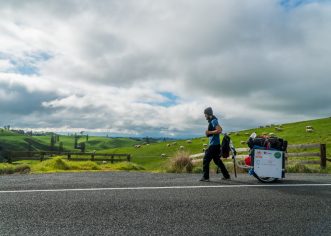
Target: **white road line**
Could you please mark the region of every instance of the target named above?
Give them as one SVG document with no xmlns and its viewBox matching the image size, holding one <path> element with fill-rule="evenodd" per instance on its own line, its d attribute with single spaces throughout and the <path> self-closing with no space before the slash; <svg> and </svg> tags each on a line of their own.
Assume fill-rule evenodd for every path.
<svg viewBox="0 0 331 236">
<path fill-rule="evenodd" d="M 30 190 L 8 190 L 0 191 L 0 195 L 2 193 L 22 193 L 45 192 L 64 192 L 87 191 L 101 191 L 124 190 L 152 190 L 175 189 L 191 189 L 214 188 L 233 188 L 266 187 L 272 188 L 279 187 L 320 187 L 331 186 L 331 184 L 326 183 L 324 184 L 275 184 L 247 185 L 214 185 L 192 186 L 174 186 L 152 187 L 127 187 L 105 188 L 88 188 L 66 189 L 52 189 Z"/>
</svg>

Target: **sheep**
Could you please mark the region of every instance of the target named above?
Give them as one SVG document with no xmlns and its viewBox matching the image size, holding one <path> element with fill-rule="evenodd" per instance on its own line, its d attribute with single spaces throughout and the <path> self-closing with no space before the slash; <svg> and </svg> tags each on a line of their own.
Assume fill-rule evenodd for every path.
<svg viewBox="0 0 331 236">
<path fill-rule="evenodd" d="M 106 164 L 108 162 L 106 161 L 102 161 L 102 164 Z"/>
<path fill-rule="evenodd" d="M 173 142 L 172 145 L 177 145 L 177 142 Z"/>
<path fill-rule="evenodd" d="M 246 132 L 245 135 L 250 135 L 250 134 Z"/>
<path fill-rule="evenodd" d="M 181 146 L 179 147 L 181 151 L 182 150 L 184 149 L 184 146 Z"/>
<path fill-rule="evenodd" d="M 283 131 L 283 128 L 279 127 L 275 127 L 275 130 L 278 131 Z"/>
<path fill-rule="evenodd" d="M 167 143 L 167 147 L 170 147 L 172 145 L 168 144 Z"/>
<path fill-rule="evenodd" d="M 207 144 L 203 144 L 204 147 L 207 147 L 209 145 Z"/>
<path fill-rule="evenodd" d="M 163 153 L 161 155 L 162 158 L 165 158 L 167 155 Z"/>
<path fill-rule="evenodd" d="M 306 129 L 306 132 L 314 132 L 314 130 L 312 129 Z"/>
<path fill-rule="evenodd" d="M 306 129 L 313 129 L 313 127 L 311 126 L 306 126 Z"/>
<path fill-rule="evenodd" d="M 269 136 L 275 136 L 275 134 L 273 133 L 269 133 Z"/>
<path fill-rule="evenodd" d="M 208 149 L 205 148 L 203 148 L 202 151 L 204 152 Z"/>
<path fill-rule="evenodd" d="M 138 148 L 142 147 L 140 146 L 142 145 L 136 145 L 133 147 Z"/>
<path fill-rule="evenodd" d="M 192 143 L 192 140 L 188 140 L 185 142 L 189 143 Z"/>
</svg>

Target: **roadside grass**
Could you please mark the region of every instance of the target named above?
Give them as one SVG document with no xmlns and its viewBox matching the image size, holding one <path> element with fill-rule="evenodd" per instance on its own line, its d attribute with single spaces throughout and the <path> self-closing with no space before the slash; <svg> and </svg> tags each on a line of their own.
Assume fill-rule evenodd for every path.
<svg viewBox="0 0 331 236">
<path fill-rule="evenodd" d="M 112 164 L 107 162 L 79 161 L 67 161 L 63 156 L 58 156 L 51 159 L 42 162 L 38 161 L 26 161 L 28 160 L 19 161 L 13 164 L 4 163 L 0 163 L 0 174 L 28 173 L 37 173 L 35 174 L 44 173 L 69 172 L 74 172 L 97 171 L 144 171 L 145 169 L 144 167 L 135 163 L 129 162 L 120 162 Z"/>
<path fill-rule="evenodd" d="M 7 174 L 21 173 L 19 174 L 29 173 L 31 169 L 29 165 L 27 164 L 22 164 L 16 165 L 4 163 L 0 163 L 0 175 Z"/>
</svg>

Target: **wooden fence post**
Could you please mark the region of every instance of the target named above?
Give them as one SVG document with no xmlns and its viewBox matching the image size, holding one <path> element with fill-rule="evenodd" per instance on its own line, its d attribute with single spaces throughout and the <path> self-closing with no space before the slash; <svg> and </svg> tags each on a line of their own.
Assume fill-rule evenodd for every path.
<svg viewBox="0 0 331 236">
<path fill-rule="evenodd" d="M 128 162 L 132 161 L 131 160 L 131 156 L 132 155 L 128 154 L 127 159 Z"/>
<path fill-rule="evenodd" d="M 114 155 L 111 155 L 111 162 L 113 165 L 114 161 Z"/>
<path fill-rule="evenodd" d="M 71 158 L 71 154 L 69 152 L 67 155 L 67 159 L 70 160 Z"/>
<path fill-rule="evenodd" d="M 320 144 L 320 165 L 322 169 L 325 169 L 326 167 L 326 144 Z"/>
<path fill-rule="evenodd" d="M 92 153 L 91 156 L 91 161 L 94 161 L 94 153 Z"/>
</svg>

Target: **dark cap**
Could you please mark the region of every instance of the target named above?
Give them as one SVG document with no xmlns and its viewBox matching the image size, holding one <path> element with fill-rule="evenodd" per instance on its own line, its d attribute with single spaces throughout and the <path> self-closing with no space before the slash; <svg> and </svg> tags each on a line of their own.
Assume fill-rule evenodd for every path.
<svg viewBox="0 0 331 236">
<path fill-rule="evenodd" d="M 207 116 L 212 116 L 213 115 L 213 111 L 211 107 L 209 107 L 204 110 L 204 114 L 209 115 Z"/>
</svg>

